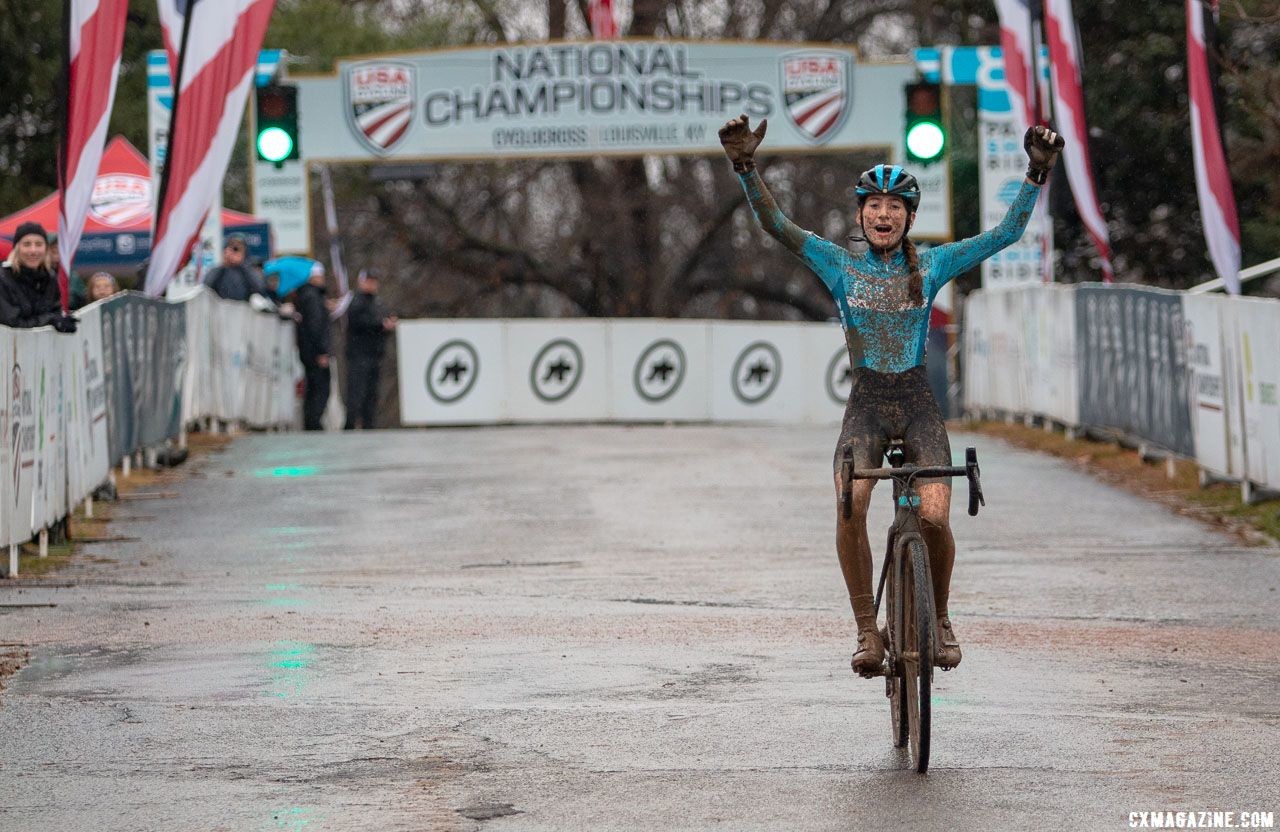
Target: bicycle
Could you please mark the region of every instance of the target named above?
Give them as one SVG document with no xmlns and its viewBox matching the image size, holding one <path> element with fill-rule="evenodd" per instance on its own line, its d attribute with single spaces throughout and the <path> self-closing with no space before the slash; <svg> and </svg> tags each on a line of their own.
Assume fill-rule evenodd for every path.
<svg viewBox="0 0 1280 832">
<path fill-rule="evenodd" d="M 887 455 L 890 467 L 855 471 L 851 446 L 844 447 L 841 464 L 842 478 L 841 506 L 845 520 L 852 515 L 851 483 L 858 479 L 893 479 L 894 486 L 895 518 L 889 529 L 886 552 L 873 605 L 878 618 L 882 598 L 887 601 L 887 638 L 885 642 L 886 661 L 879 670 L 866 676 L 884 675 L 890 706 L 894 747 L 909 745 L 916 772 L 927 772 L 930 747 L 931 689 L 933 675 L 936 620 L 929 560 L 919 521 L 920 498 L 913 483 L 917 477 L 966 477 L 969 484 L 969 516 L 977 516 L 979 505 L 985 506 L 975 448 L 967 447 L 964 466 L 921 467 L 904 465 L 903 441 L 899 439 L 891 441 Z"/>
</svg>

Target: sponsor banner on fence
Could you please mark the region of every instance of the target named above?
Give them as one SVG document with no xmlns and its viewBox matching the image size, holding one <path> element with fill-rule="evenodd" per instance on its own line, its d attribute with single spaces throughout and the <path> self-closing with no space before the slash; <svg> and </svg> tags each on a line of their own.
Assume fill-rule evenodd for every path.
<svg viewBox="0 0 1280 832">
<path fill-rule="evenodd" d="M 1146 288 L 1092 285 L 1081 285 L 1076 288 L 1077 340 L 1080 358 L 1079 377 L 1080 423 L 1090 426 L 1116 429 L 1188 458 L 1195 455 L 1190 408 L 1182 299 L 1178 293 Z"/>
<path fill-rule="evenodd" d="M 633 321 L 613 321 L 608 324 L 611 359 L 610 386 L 611 417 L 625 421 L 707 421 L 710 417 L 709 400 L 706 393 L 709 383 L 709 324 L 704 321 L 637 320 Z"/>
<path fill-rule="evenodd" d="M 1230 300 L 1223 308 L 1233 324 L 1229 329 L 1233 336 L 1238 380 L 1239 417 L 1237 421 L 1244 466 L 1241 474 L 1256 485 L 1280 490 L 1280 363 L 1280 309 L 1274 300 L 1238 298 Z"/>
<path fill-rule="evenodd" d="M 1038 375 L 1028 368 L 1028 327 L 1023 324 L 1027 314 L 1026 289 L 1011 287 L 1002 290 L 977 292 L 968 296 L 965 303 L 964 358 L 964 394 L 966 410 L 996 409 L 1008 413 L 1031 413 L 1031 401 L 1027 388 L 1027 377 Z"/>
<path fill-rule="evenodd" d="M 1239 405 L 1237 398 L 1234 405 L 1228 401 L 1228 386 L 1225 362 L 1223 319 L 1227 299 L 1220 295 L 1199 294 L 1183 296 L 1184 327 L 1191 402 L 1191 418 L 1197 462 L 1207 470 L 1221 477 L 1239 477 L 1243 472 L 1232 463 L 1230 449 L 1233 434 L 1228 424 Z"/>
<path fill-rule="evenodd" d="M 69 501 L 74 502 L 89 494 L 107 479 L 111 468 L 108 440 L 107 407 L 102 351 L 101 304 L 94 304 L 78 312 L 79 325 L 72 347 L 73 351 L 69 365 L 71 391 L 68 407 L 68 433 L 69 437 L 68 476 Z"/>
<path fill-rule="evenodd" d="M 159 443 L 178 434 L 182 410 L 181 399 L 186 350 L 185 305 L 152 299 L 137 293 L 124 293 L 103 302 L 100 309 L 104 373 L 108 416 L 108 432 L 111 464 L 116 464 L 127 454 Z"/>
<path fill-rule="evenodd" d="M 1076 360 L 1075 300 L 1073 288 L 1050 285 L 1043 288 L 1027 287 L 1020 290 L 1023 312 L 1021 319 L 1022 339 L 1026 370 L 1023 381 L 1030 411 L 1067 424 L 1075 424 L 1078 420 L 1077 394 L 1078 372 Z"/>
<path fill-rule="evenodd" d="M 964 326 L 964 399 L 968 412 L 996 409 L 1012 414 L 1048 415 L 1074 426 L 1107 428 L 1189 458 L 1211 474 L 1270 489 L 1280 489 L 1280 304 L 1276 300 L 1179 293 L 1145 287 L 1084 284 L 1069 287 L 1035 286 L 971 293 L 966 300 Z"/>
<path fill-rule="evenodd" d="M 108 478 L 111 466 L 128 453 L 178 437 L 181 422 L 226 413 L 226 418 L 257 426 L 294 424 L 294 384 L 300 375 L 292 323 L 200 290 L 182 302 L 166 302 L 126 293 L 77 311 L 79 326 L 76 334 L 58 334 L 51 329 L 15 330 L 0 326 L 0 364 L 6 372 L 0 404 L 0 545 L 19 543 L 55 523 Z M 215 357 L 227 353 L 244 356 L 235 372 L 215 373 Z M 235 407 L 229 407 L 220 397 L 224 391 Z"/>
</svg>

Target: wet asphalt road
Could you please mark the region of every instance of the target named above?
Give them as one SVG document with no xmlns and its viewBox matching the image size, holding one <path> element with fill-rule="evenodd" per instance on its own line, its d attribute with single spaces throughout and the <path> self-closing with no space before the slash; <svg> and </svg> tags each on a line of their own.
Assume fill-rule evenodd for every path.
<svg viewBox="0 0 1280 832">
<path fill-rule="evenodd" d="M 848 670 L 852 625 L 835 561 L 830 428 L 588 427 L 251 436 L 194 465 L 172 498 L 121 503 L 113 531 L 142 541 L 88 545 L 75 565 L 37 587 L 0 582 L 0 604 L 56 603 L 56 608 L 0 608 L 0 641 L 31 644 L 32 660 L 0 698 L 0 830 L 579 830 L 1128 829 L 1131 810 L 1280 810 L 1279 553 L 1228 538 L 1048 459 L 977 437 L 953 436 L 953 446 L 979 445 L 990 508 L 974 521 L 955 508 L 959 551 L 951 608 L 966 655 L 960 670 L 938 677 L 932 771 L 920 778 L 891 744 L 882 682 L 856 680 Z M 890 520 L 885 487 L 873 505 L 873 542 Z"/>
</svg>

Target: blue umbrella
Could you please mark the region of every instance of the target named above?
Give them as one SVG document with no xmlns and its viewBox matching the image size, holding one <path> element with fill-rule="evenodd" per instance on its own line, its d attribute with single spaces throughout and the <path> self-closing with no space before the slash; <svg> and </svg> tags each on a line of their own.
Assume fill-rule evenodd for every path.
<svg viewBox="0 0 1280 832">
<path fill-rule="evenodd" d="M 306 257 L 296 256 L 287 256 L 266 261 L 263 267 L 264 275 L 278 275 L 279 283 L 276 293 L 278 297 L 283 298 L 300 286 L 307 282 L 312 272 L 314 266 L 319 265 L 318 261 Z"/>
</svg>

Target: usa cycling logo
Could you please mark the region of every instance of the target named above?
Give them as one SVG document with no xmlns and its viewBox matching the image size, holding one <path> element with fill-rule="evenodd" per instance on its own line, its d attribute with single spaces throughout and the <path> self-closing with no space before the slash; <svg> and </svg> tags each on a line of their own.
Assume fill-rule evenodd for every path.
<svg viewBox="0 0 1280 832">
<path fill-rule="evenodd" d="M 404 139 L 412 123 L 415 107 L 415 68 L 407 63 L 375 61 L 356 64 L 346 68 L 345 92 L 347 100 L 347 117 L 355 135 L 367 148 L 380 155 L 388 153 Z"/>
<path fill-rule="evenodd" d="M 149 178 L 125 174 L 99 176 L 95 181 L 90 200 L 90 213 L 98 221 L 113 226 L 123 226 L 150 216 L 152 208 L 151 182 Z"/>
<path fill-rule="evenodd" d="M 785 54 L 780 59 L 782 90 L 784 101 L 784 112 L 803 137 L 814 144 L 822 144 L 830 140 L 844 123 L 852 107 L 852 61 L 850 55 L 832 50 L 807 50 Z"/>
</svg>

